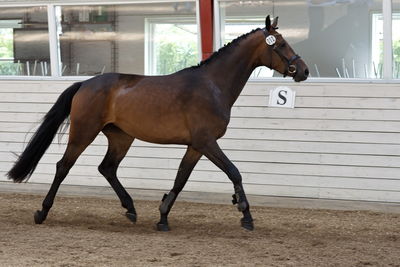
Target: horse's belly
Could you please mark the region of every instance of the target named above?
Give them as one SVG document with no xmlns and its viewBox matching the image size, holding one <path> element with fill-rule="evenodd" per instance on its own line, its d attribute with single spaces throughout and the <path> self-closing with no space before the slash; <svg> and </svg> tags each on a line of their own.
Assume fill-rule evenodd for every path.
<svg viewBox="0 0 400 267">
<path fill-rule="evenodd" d="M 127 133 L 134 137 L 145 141 L 157 143 L 167 143 L 190 144 L 190 132 L 186 123 L 184 107 L 185 103 L 181 96 L 182 94 L 177 85 L 173 87 L 170 82 L 162 85 L 150 83 L 146 84 L 138 84 L 134 87 L 123 90 L 119 90 L 115 98 L 114 107 L 114 123 Z"/>
<path fill-rule="evenodd" d="M 150 115 L 145 118 L 139 118 L 134 116 L 128 121 L 116 121 L 115 124 L 124 131 L 130 135 L 138 139 L 149 142 L 167 144 L 171 143 L 178 144 L 190 144 L 190 133 L 184 122 L 184 119 L 179 116 L 169 119 L 164 117 L 152 118 Z"/>
</svg>

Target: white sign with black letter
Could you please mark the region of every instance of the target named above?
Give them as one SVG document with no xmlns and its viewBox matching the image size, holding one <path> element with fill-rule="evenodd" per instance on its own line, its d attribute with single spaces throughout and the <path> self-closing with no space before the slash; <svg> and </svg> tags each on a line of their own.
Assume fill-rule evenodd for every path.
<svg viewBox="0 0 400 267">
<path fill-rule="evenodd" d="M 295 90 L 294 92 L 291 88 L 284 86 L 280 86 L 270 91 L 269 104 L 270 108 L 271 107 L 294 108 L 295 100 Z"/>
</svg>

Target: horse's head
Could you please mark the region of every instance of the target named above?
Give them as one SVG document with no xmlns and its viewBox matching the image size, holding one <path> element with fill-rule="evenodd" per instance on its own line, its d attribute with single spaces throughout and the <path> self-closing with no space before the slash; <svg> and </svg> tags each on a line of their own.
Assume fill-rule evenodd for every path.
<svg viewBox="0 0 400 267">
<path fill-rule="evenodd" d="M 277 71 L 285 76 L 291 76 L 297 82 L 303 81 L 307 79 L 309 72 L 308 68 L 304 61 L 294 51 L 291 47 L 282 36 L 275 30 L 277 29 L 278 17 L 274 18 L 272 24 L 269 16 L 266 16 L 265 29 L 263 29 L 265 37 L 265 41 L 263 45 L 262 53 L 261 58 L 261 64 L 266 66 Z"/>
</svg>

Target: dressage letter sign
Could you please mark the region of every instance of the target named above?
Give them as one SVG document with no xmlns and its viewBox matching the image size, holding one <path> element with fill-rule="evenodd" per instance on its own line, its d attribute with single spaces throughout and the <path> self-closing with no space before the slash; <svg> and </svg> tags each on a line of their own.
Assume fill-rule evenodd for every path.
<svg viewBox="0 0 400 267">
<path fill-rule="evenodd" d="M 295 91 L 294 91 L 288 87 L 284 86 L 280 86 L 270 91 L 269 106 L 273 107 L 294 108 L 295 98 Z"/>
</svg>

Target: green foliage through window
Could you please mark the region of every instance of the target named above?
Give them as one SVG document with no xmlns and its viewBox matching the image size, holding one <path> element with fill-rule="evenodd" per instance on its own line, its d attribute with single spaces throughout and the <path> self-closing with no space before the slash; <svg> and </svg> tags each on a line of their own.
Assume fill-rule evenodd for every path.
<svg viewBox="0 0 400 267">
<path fill-rule="evenodd" d="M 9 28 L 0 28 L 0 75 L 15 75 L 17 72 L 16 66 L 13 61 L 13 29 Z"/>
<path fill-rule="evenodd" d="M 172 73 L 187 67 L 195 65 L 198 61 L 197 54 L 197 48 L 195 43 L 191 43 L 181 44 L 166 42 L 161 42 L 161 44 L 159 45 L 157 65 L 157 74 L 167 74 Z"/>
<path fill-rule="evenodd" d="M 394 72 L 393 74 L 394 78 L 400 78 L 400 40 L 397 40 L 393 42 L 393 54 L 394 68 Z"/>
<path fill-rule="evenodd" d="M 13 58 L 13 30 L 11 29 L 4 28 L 0 28 L 0 57 L 1 59 L 8 58 Z"/>
<path fill-rule="evenodd" d="M 153 57 L 155 57 L 153 62 L 156 74 L 160 75 L 169 74 L 194 65 L 198 64 L 197 34 L 197 28 L 196 24 L 154 24 L 153 40 L 154 44 Z"/>
</svg>

